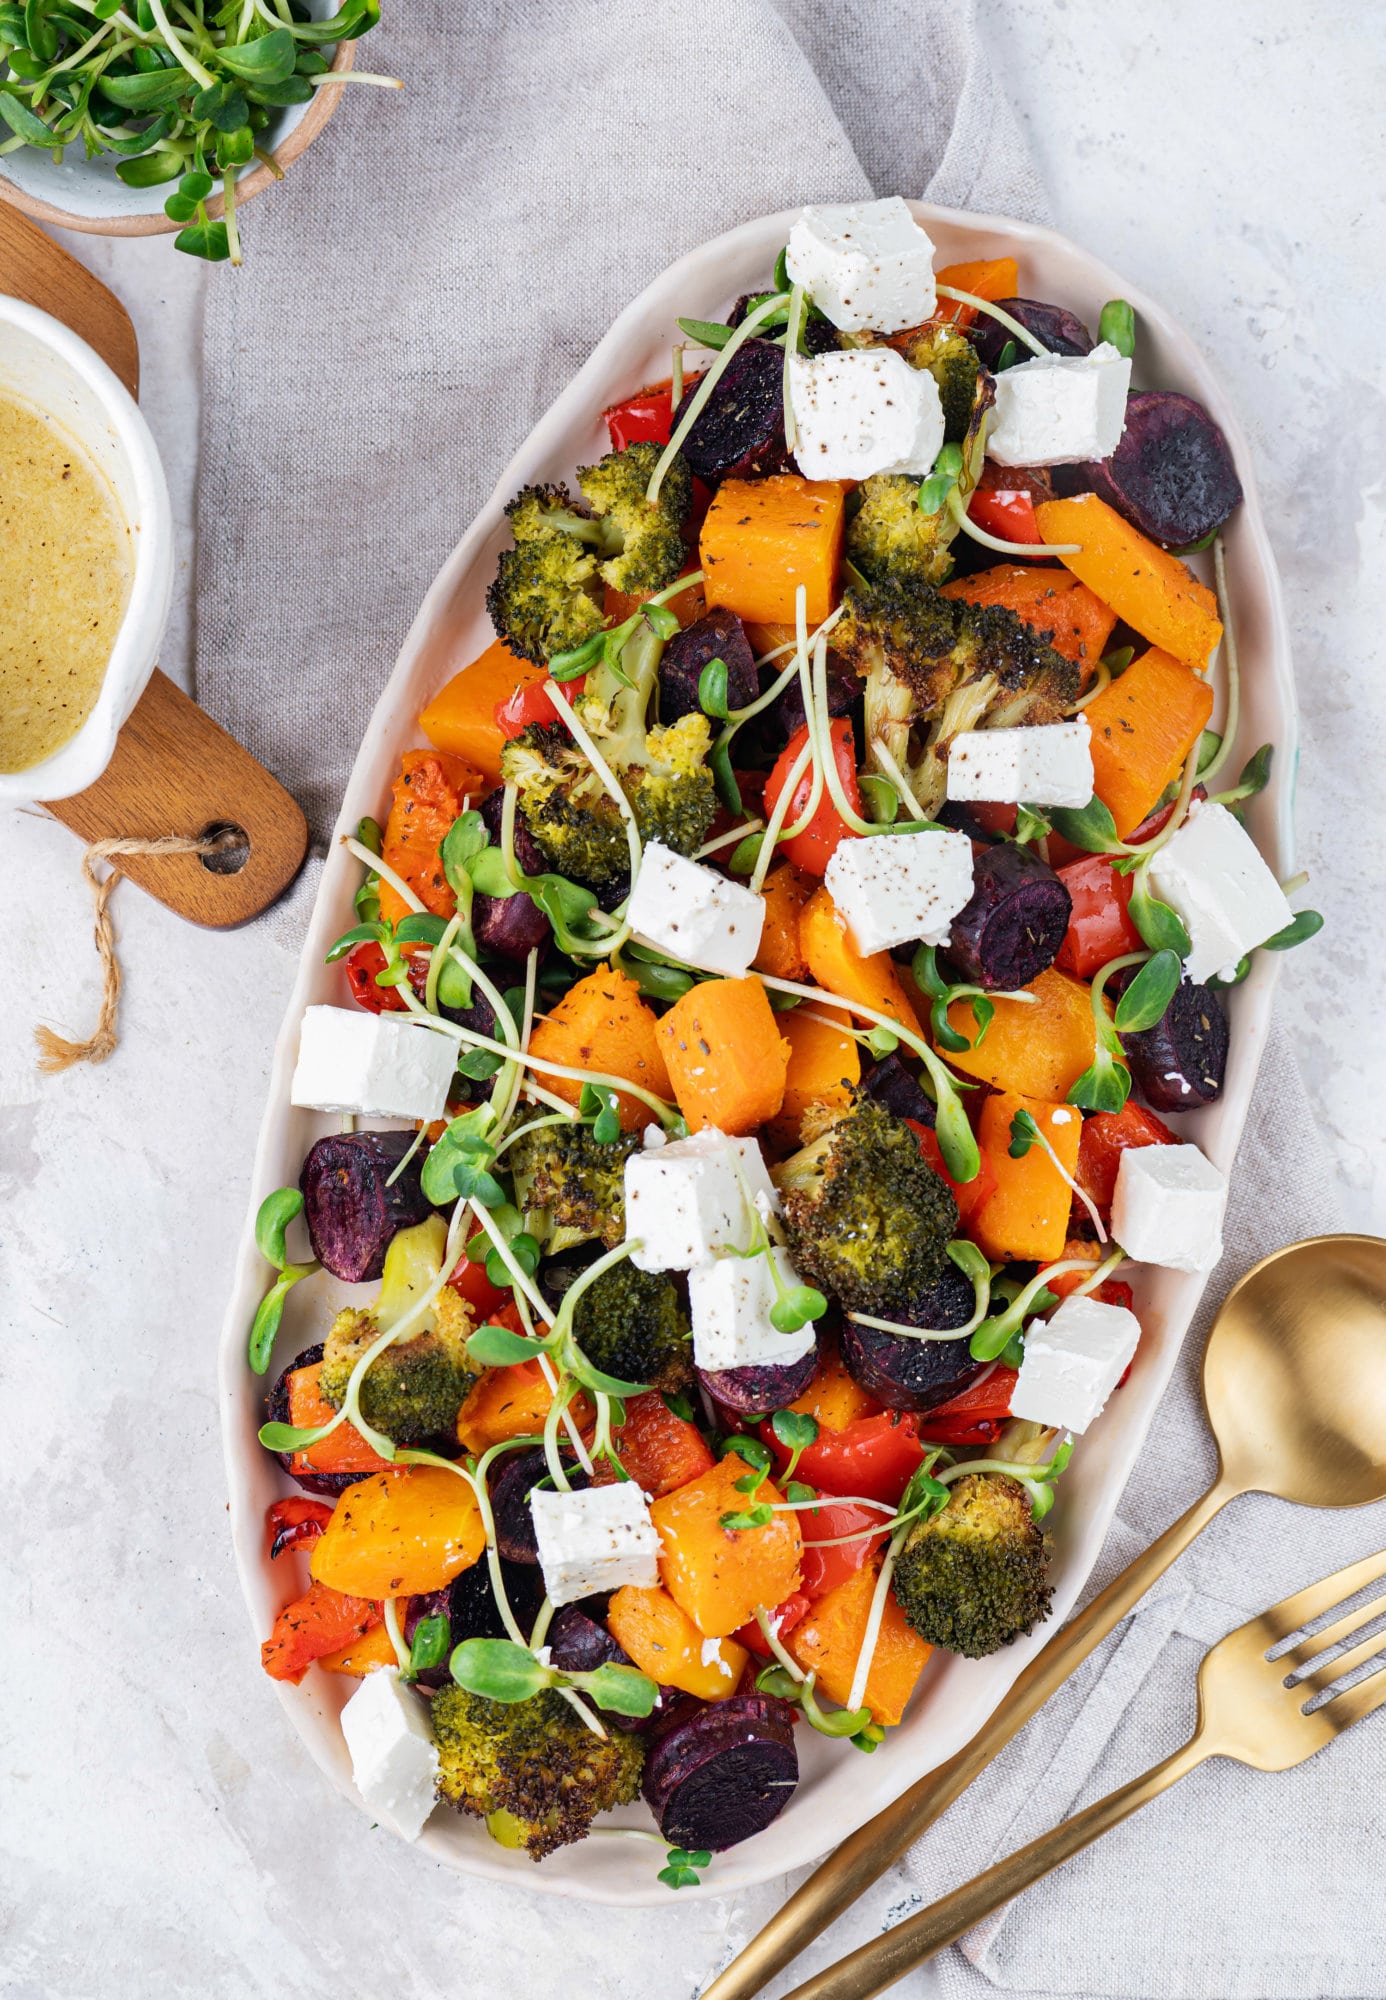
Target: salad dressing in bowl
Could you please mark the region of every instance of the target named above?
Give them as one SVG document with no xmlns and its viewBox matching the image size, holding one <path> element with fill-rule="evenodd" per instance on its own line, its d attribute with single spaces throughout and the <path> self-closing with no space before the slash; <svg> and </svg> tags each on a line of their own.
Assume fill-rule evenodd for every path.
<svg viewBox="0 0 1386 2000">
<path fill-rule="evenodd" d="M 0 772 L 13 773 L 31 769 L 71 740 L 96 704 L 130 595 L 134 568 L 131 532 L 107 478 L 75 437 L 24 401 L 0 394 Z"/>
</svg>

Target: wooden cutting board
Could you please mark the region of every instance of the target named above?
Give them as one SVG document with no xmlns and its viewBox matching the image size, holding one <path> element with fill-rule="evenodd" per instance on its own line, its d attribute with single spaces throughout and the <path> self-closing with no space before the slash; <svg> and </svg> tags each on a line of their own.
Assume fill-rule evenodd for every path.
<svg viewBox="0 0 1386 2000">
<path fill-rule="evenodd" d="M 226 852 L 210 855 L 121 856 L 120 871 L 180 916 L 204 927 L 231 928 L 263 912 L 294 879 L 306 854 L 309 832 L 302 810 L 277 780 L 158 669 L 119 734 L 111 762 L 96 783 L 73 797 L 48 803 L 47 810 L 88 842 L 108 838 L 201 836 L 215 829 L 239 829 L 246 838 L 225 841 Z M 13 208 L 0 204 L 0 291 L 52 314 L 93 346 L 133 395 L 139 392 L 139 362 L 135 331 L 125 308 L 95 276 Z"/>
</svg>

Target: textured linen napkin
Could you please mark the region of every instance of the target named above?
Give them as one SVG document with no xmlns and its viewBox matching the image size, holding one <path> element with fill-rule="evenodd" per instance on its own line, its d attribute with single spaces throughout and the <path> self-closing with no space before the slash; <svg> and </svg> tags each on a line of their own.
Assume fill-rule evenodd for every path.
<svg viewBox="0 0 1386 2000">
<path fill-rule="evenodd" d="M 1026 218 L 1044 213 L 1043 194 L 1007 103 L 998 95 L 964 0 L 694 0 L 689 6 L 523 0 L 463 11 L 441 0 L 395 0 L 359 60 L 409 79 L 402 96 L 358 89 L 293 173 L 292 187 L 247 211 L 247 268 L 214 275 L 206 316 L 199 534 L 198 698 L 292 788 L 325 838 L 368 715 L 425 589 L 513 451 L 622 306 L 662 267 L 697 242 L 754 214 L 804 201 L 900 192 Z M 1285 1996 L 1386 1994 L 1382 1798 L 1386 1739 L 1378 1725 L 1290 1777 L 1259 1778 L 1226 1766 L 1194 1778 L 942 1961 L 949 1992 Z M 1209 1531 L 1169 1579 L 909 1858 L 925 1898 L 942 1891 L 1162 1754 L 1190 1720 L 1199 1647 L 1268 1602 L 1382 1540 L 1386 1524 L 1243 1501 Z M 1259 1253 L 1333 1220 L 1317 1210 L 1312 1118 L 1291 1059 L 1271 1048 L 1239 1167 L 1225 1262 L 1210 1299 Z M 1196 1330 L 1104 1551 L 1101 1582 L 1183 1509 L 1213 1470 L 1196 1398 Z M 295 950 L 317 870 L 269 921 Z"/>
</svg>

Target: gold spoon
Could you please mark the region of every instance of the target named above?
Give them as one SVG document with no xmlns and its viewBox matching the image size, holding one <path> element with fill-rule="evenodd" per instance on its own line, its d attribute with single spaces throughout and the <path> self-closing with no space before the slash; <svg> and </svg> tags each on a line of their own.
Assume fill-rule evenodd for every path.
<svg viewBox="0 0 1386 2000">
<path fill-rule="evenodd" d="M 1260 1261 L 1230 1290 L 1214 1322 L 1203 1358 L 1204 1407 L 1219 1450 L 1219 1474 L 1204 1495 L 1035 1656 L 974 1739 L 845 1840 L 706 1990 L 702 2000 L 748 2000 L 834 1921 L 920 1837 L 1114 1628 L 1221 1508 L 1239 1494 L 1258 1490 L 1301 1505 L 1349 1508 L 1386 1498 L 1386 1240 L 1347 1234 L 1307 1238 Z"/>
</svg>

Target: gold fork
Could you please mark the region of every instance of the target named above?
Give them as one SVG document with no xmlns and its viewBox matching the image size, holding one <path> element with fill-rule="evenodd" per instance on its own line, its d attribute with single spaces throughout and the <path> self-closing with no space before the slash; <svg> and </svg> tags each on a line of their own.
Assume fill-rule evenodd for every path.
<svg viewBox="0 0 1386 2000">
<path fill-rule="evenodd" d="M 1148 1772 L 1091 1805 L 980 1875 L 794 1989 L 785 2000 L 870 2000 L 1210 1757 L 1225 1756 L 1264 1772 L 1288 1769 L 1307 1760 L 1348 1727 L 1386 1704 L 1386 1628 L 1351 1643 L 1372 1621 L 1386 1614 L 1386 1589 L 1315 1633 L 1285 1647 L 1284 1642 L 1373 1584 L 1386 1584 L 1385 1550 L 1291 1596 L 1226 1636 L 1206 1654 L 1199 1670 L 1199 1723 L 1190 1741 Z M 1306 1704 L 1373 1659 L 1379 1670 L 1309 1709 Z"/>
</svg>

